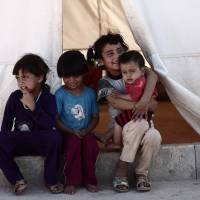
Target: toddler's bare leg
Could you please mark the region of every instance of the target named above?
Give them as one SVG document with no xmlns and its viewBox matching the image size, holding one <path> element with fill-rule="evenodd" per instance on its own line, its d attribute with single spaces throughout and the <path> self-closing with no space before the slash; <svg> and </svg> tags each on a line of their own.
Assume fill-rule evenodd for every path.
<svg viewBox="0 0 200 200">
<path fill-rule="evenodd" d="M 122 127 L 120 126 L 116 123 L 115 123 L 114 127 L 113 142 L 115 144 L 121 146 L 122 136 Z"/>
<path fill-rule="evenodd" d="M 108 148 L 115 149 L 119 149 L 121 148 L 122 134 L 122 127 L 120 126 L 116 123 L 115 122 L 114 127 L 113 142 L 107 145 Z"/>
<path fill-rule="evenodd" d="M 113 137 L 113 130 L 115 129 L 111 128 L 109 129 L 104 133 L 99 133 L 95 132 L 94 134 L 97 139 L 98 140 L 104 144 L 107 144 L 109 140 Z"/>
</svg>

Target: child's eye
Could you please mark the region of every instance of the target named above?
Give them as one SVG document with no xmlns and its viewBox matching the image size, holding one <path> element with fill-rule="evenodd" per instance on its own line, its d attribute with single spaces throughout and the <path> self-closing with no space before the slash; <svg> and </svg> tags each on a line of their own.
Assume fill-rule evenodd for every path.
<svg viewBox="0 0 200 200">
<path fill-rule="evenodd" d="M 114 54 L 112 53 L 108 53 L 107 56 L 110 57 Z"/>
<path fill-rule="evenodd" d="M 118 49 L 117 48 L 117 53 L 120 54 L 122 54 L 124 51 L 124 49 L 122 48 Z"/>
</svg>

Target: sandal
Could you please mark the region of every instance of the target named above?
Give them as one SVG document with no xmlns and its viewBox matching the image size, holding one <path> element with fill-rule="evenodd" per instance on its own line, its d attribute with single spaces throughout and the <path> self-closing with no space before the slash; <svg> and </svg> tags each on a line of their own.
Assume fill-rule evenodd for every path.
<svg viewBox="0 0 200 200">
<path fill-rule="evenodd" d="M 26 181 L 22 179 L 22 180 L 17 181 L 14 186 L 14 192 L 16 195 L 20 195 L 21 194 L 27 189 L 27 185 Z"/>
<path fill-rule="evenodd" d="M 151 189 L 151 185 L 147 177 L 148 176 L 142 175 L 137 175 L 137 179 L 136 186 L 137 191 L 144 192 L 152 190 Z"/>
<path fill-rule="evenodd" d="M 113 182 L 113 186 L 114 190 L 121 193 L 124 192 L 128 192 L 129 190 L 129 186 L 128 181 L 126 177 L 114 177 Z"/>
<path fill-rule="evenodd" d="M 48 185 L 46 186 L 52 194 L 58 194 L 63 192 L 64 190 L 64 189 L 63 185 L 58 183 L 59 184 L 52 185 Z"/>
</svg>

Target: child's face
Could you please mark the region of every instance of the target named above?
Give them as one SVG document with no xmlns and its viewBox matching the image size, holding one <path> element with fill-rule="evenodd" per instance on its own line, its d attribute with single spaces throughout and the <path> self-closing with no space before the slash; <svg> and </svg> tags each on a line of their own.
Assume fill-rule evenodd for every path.
<svg viewBox="0 0 200 200">
<path fill-rule="evenodd" d="M 124 52 L 124 48 L 122 47 L 120 43 L 116 44 L 106 44 L 102 50 L 102 59 L 100 59 L 100 63 L 102 63 L 105 67 L 108 72 L 113 75 L 118 75 L 122 72 L 120 72 L 120 68 L 118 63 L 118 59 L 120 55 Z"/>
<path fill-rule="evenodd" d="M 142 68 L 139 67 L 138 63 L 131 61 L 125 64 L 120 64 L 121 71 L 122 75 L 122 77 L 125 83 L 130 84 L 132 84 L 135 80 L 139 78 L 143 75 L 144 75 L 144 67 Z"/>
<path fill-rule="evenodd" d="M 63 82 L 64 82 L 66 87 L 71 90 L 74 90 L 79 88 L 82 87 L 83 83 L 83 75 L 80 75 L 76 76 L 67 76 L 63 77 Z"/>
<path fill-rule="evenodd" d="M 37 76 L 27 71 L 25 71 L 19 70 L 18 76 L 17 74 L 16 76 L 17 82 L 19 89 L 24 90 L 26 90 L 31 93 L 37 88 L 40 87 L 41 83 L 43 79 L 43 77 L 41 76 Z"/>
</svg>

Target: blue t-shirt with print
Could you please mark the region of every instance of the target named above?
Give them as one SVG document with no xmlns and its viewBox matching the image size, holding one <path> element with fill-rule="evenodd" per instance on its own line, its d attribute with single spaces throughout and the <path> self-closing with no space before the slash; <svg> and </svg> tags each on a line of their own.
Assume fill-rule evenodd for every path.
<svg viewBox="0 0 200 200">
<path fill-rule="evenodd" d="M 67 91 L 62 85 L 55 93 L 58 111 L 59 114 L 62 122 L 66 127 L 74 130 L 77 131 L 87 127 L 92 119 L 93 115 L 99 112 L 99 109 L 97 104 L 96 95 L 94 91 L 90 88 L 85 86 L 83 90 L 80 95 L 76 96 Z"/>
</svg>

